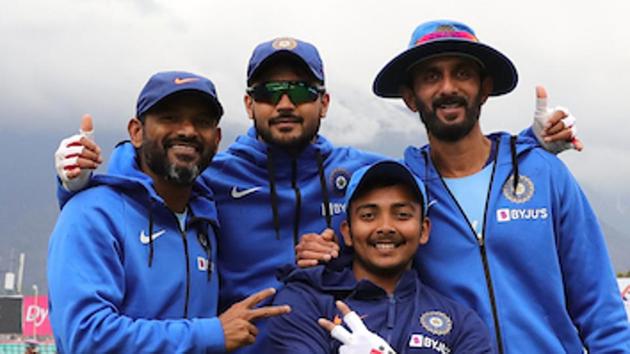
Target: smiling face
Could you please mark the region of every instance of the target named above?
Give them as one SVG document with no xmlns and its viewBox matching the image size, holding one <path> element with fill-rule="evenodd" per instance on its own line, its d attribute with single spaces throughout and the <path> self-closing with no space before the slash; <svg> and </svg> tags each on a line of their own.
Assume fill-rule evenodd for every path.
<svg viewBox="0 0 630 354">
<path fill-rule="evenodd" d="M 359 194 L 351 202 L 348 216 L 349 220 L 342 223 L 341 229 L 346 245 L 354 249 L 353 271 L 358 278 L 373 278 L 390 279 L 400 277 L 405 270 L 410 269 L 413 258 L 419 246 L 428 242 L 430 225 L 428 219 L 422 216 L 422 211 L 418 198 L 405 184 L 397 184 L 387 186 L 377 187 Z"/>
<path fill-rule="evenodd" d="M 486 100 L 492 88 L 492 80 L 488 77 L 483 77 L 480 66 L 474 59 L 457 56 L 443 56 L 422 62 L 411 69 L 411 83 L 409 88 L 403 88 L 402 95 L 405 102 L 411 110 L 419 112 L 421 119 L 425 125 L 429 135 L 440 140 L 452 142 L 457 141 L 468 134 L 478 122 L 481 106 Z"/>
<path fill-rule="evenodd" d="M 257 133 L 262 140 L 269 144 L 275 145 L 293 151 L 299 151 L 312 142 L 319 130 L 321 120 L 325 117 L 329 102 L 329 95 L 325 92 L 318 95 L 314 101 L 303 102 L 298 104 L 293 103 L 287 94 L 282 95 L 276 104 L 262 101 L 256 101 L 250 94 L 244 97 L 245 105 L 250 118 L 254 120 L 254 124 Z M 318 84 L 302 65 L 294 60 L 283 58 L 267 64 L 256 77 L 251 86 L 259 85 L 270 82 L 304 82 L 314 85 Z"/>
<path fill-rule="evenodd" d="M 161 101 L 147 112 L 142 122 L 137 119 L 131 120 L 129 128 L 134 146 L 138 149 L 144 173 L 159 177 L 178 185 L 191 185 L 196 177 L 208 166 L 217 150 L 221 136 L 221 132 L 218 126 L 218 111 L 203 94 L 189 91 L 184 91 L 167 97 Z"/>
</svg>

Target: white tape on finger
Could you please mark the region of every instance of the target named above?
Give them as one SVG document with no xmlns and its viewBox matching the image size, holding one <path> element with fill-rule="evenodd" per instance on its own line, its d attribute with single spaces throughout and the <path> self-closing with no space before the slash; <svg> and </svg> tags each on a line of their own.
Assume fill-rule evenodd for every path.
<svg viewBox="0 0 630 354">
<path fill-rule="evenodd" d="M 368 330 L 363 322 L 356 312 L 352 311 L 345 315 L 343 319 L 344 321 L 353 332 L 353 333 L 362 332 L 367 332 Z"/>
<path fill-rule="evenodd" d="M 64 188 L 69 191 L 77 191 L 85 187 L 87 184 L 91 175 L 91 171 L 86 169 L 82 169 L 79 175 L 71 179 L 67 176 L 69 171 L 65 167 L 77 165 L 79 156 L 83 151 L 85 147 L 80 143 L 80 139 L 84 136 L 81 134 L 77 134 L 62 140 L 58 148 L 55 153 L 55 168 Z"/>
<path fill-rule="evenodd" d="M 576 118 L 572 115 L 568 115 L 560 121 L 563 123 L 565 128 L 570 128 L 574 126 L 576 121 Z"/>
<path fill-rule="evenodd" d="M 343 327 L 340 325 L 336 325 L 333 329 L 330 333 L 331 333 L 331 336 L 339 341 L 343 344 L 352 344 L 353 342 L 352 334 Z"/>
</svg>

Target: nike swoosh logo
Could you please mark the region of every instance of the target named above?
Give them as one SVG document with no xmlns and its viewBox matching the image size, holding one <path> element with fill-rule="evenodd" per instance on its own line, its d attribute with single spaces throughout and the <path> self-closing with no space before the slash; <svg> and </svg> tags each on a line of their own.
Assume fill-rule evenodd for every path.
<svg viewBox="0 0 630 354">
<path fill-rule="evenodd" d="M 166 231 L 167 230 L 163 230 L 153 233 L 150 237 L 144 233 L 144 230 L 142 230 L 140 236 L 140 242 L 145 245 L 150 243 L 151 239 L 155 241 L 158 237 L 162 236 Z"/>
<path fill-rule="evenodd" d="M 240 199 L 261 189 L 263 187 L 253 187 L 248 189 L 240 190 L 235 186 L 234 186 L 231 191 L 231 196 L 236 199 Z"/>
<path fill-rule="evenodd" d="M 432 207 L 432 206 L 437 204 L 437 200 L 434 199 L 430 201 L 427 205 L 427 210 Z"/>
<path fill-rule="evenodd" d="M 197 81 L 200 79 L 198 78 L 193 77 L 191 78 L 175 78 L 174 81 L 175 84 L 178 85 L 184 84 Z"/>
</svg>

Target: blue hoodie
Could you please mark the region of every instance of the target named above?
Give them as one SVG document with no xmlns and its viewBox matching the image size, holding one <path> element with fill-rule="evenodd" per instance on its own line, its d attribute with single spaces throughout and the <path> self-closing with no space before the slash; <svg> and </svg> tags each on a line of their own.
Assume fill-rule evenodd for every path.
<svg viewBox="0 0 630 354">
<path fill-rule="evenodd" d="M 255 292 L 267 287 L 276 287 L 280 285 L 275 276 L 277 269 L 287 264 L 295 264 L 295 246 L 304 233 L 321 233 L 327 226 L 337 230 L 341 221 L 345 217 L 344 192 L 352 173 L 359 168 L 382 159 L 380 155 L 368 153 L 349 147 L 334 147 L 325 137 L 319 136 L 296 157 L 262 142 L 256 138 L 255 130 L 251 128 L 246 136 L 241 136 L 224 152 L 216 156 L 207 172 L 203 174 L 203 181 L 214 190 L 223 235 L 219 240 L 219 262 L 221 270 L 221 303 L 227 306 Z M 330 220 L 326 216 L 326 203 L 330 206 Z"/>
<path fill-rule="evenodd" d="M 273 303 L 292 305 L 292 312 L 287 315 L 268 319 L 268 334 L 262 345 L 261 353 L 297 353 L 338 354 L 340 343 L 317 323 L 318 318 L 329 318 L 342 317 L 335 305 L 335 300 L 342 300 L 362 318 L 368 329 L 387 341 L 398 354 L 409 353 L 491 353 L 491 346 L 487 328 L 473 311 L 450 300 L 421 283 L 416 271 L 412 269 L 404 273 L 392 295 L 388 295 L 382 288 L 367 280 L 357 281 L 352 269 L 350 256 L 333 264 L 305 269 L 295 269 L 284 279 L 286 286 L 280 290 Z"/>
<path fill-rule="evenodd" d="M 583 344 L 592 353 L 630 353 L 630 330 L 608 255 L 601 229 L 589 204 L 574 178 L 563 163 L 555 156 L 535 147 L 535 141 L 519 138 L 512 143 L 508 134 L 489 135 L 498 147 L 485 212 L 485 226 L 483 230 L 483 242 L 479 242 L 472 228 L 430 159 L 430 146 L 407 148 L 404 161 L 415 174 L 424 180 L 431 206 L 428 214 L 432 223 L 431 238 L 416 258 L 418 270 L 426 284 L 458 302 L 472 307 L 490 328 L 496 351 L 500 345 L 505 353 L 582 353 Z M 519 187 L 515 196 L 513 175 L 518 176 Z"/>
<path fill-rule="evenodd" d="M 51 321 L 58 351 L 70 353 L 111 352 L 129 353 L 136 352 L 202 352 L 223 351 L 225 346 L 222 326 L 217 317 L 218 277 L 213 265 L 216 258 L 216 212 L 210 191 L 200 185 L 195 185 L 188 206 L 187 230 L 181 232 L 176 216 L 166 206 L 161 197 L 156 194 L 150 178 L 139 170 L 132 144 L 123 144 L 117 148 L 110 163 L 109 174 L 94 177 L 89 188 L 75 195 L 63 208 L 50 240 L 48 258 L 48 277 Z"/>
<path fill-rule="evenodd" d="M 351 175 L 356 169 L 384 158 L 379 155 L 368 153 L 349 147 L 334 147 L 325 137 L 319 136 L 297 156 L 290 156 L 287 152 L 257 140 L 255 131 L 252 127 L 245 136 L 241 136 L 224 152 L 217 155 L 201 180 L 214 190 L 221 227 L 221 236 L 218 242 L 219 251 L 218 260 L 221 276 L 220 309 L 224 309 L 257 291 L 269 287 L 279 288 L 280 283 L 276 278 L 277 269 L 295 263 L 295 248 L 301 236 L 307 233 L 319 233 L 328 227 L 337 230 L 341 221 L 345 216 L 344 194 Z M 255 323 L 260 332 L 254 345 L 243 348 L 240 352 L 260 353 L 257 345 L 265 336 L 265 320 L 260 320 Z M 324 205 L 330 206 L 327 211 Z"/>
</svg>

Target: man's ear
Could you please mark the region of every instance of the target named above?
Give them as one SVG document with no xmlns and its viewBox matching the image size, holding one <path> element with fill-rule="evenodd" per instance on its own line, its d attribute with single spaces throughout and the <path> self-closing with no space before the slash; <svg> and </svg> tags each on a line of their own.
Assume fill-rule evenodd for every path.
<svg viewBox="0 0 630 354">
<path fill-rule="evenodd" d="M 128 124 L 128 131 L 130 139 L 135 148 L 140 148 L 143 140 L 143 124 L 138 118 L 134 117 L 135 118 L 131 118 Z"/>
<path fill-rule="evenodd" d="M 400 92 L 404 102 L 409 109 L 414 112 L 418 112 L 418 107 L 417 107 L 415 94 L 411 88 L 405 85 L 401 87 Z"/>
<path fill-rule="evenodd" d="M 347 220 L 343 220 L 340 226 L 340 230 L 343 237 L 344 243 L 347 247 L 352 247 L 352 239 L 349 224 Z"/>
<path fill-rule="evenodd" d="M 254 101 L 251 96 L 250 96 L 247 94 L 245 94 L 243 99 L 245 108 L 249 118 L 253 120 L 254 118 Z"/>
<path fill-rule="evenodd" d="M 222 132 L 221 127 L 216 127 L 216 132 L 214 138 L 214 143 L 215 149 L 214 153 L 216 154 L 222 138 Z"/>
<path fill-rule="evenodd" d="M 419 243 L 421 246 L 425 244 L 429 241 L 429 236 L 431 228 L 431 224 L 429 218 L 425 216 L 422 221 L 421 224 L 421 233 Z"/>
<path fill-rule="evenodd" d="M 326 116 L 330 102 L 330 97 L 329 93 L 326 92 L 322 94 L 321 98 L 322 108 L 320 112 L 319 118 L 322 119 Z"/>
<path fill-rule="evenodd" d="M 481 94 L 480 96 L 481 100 L 481 104 L 484 104 L 488 98 L 493 89 L 493 80 L 490 76 L 486 76 L 481 83 Z"/>
</svg>

